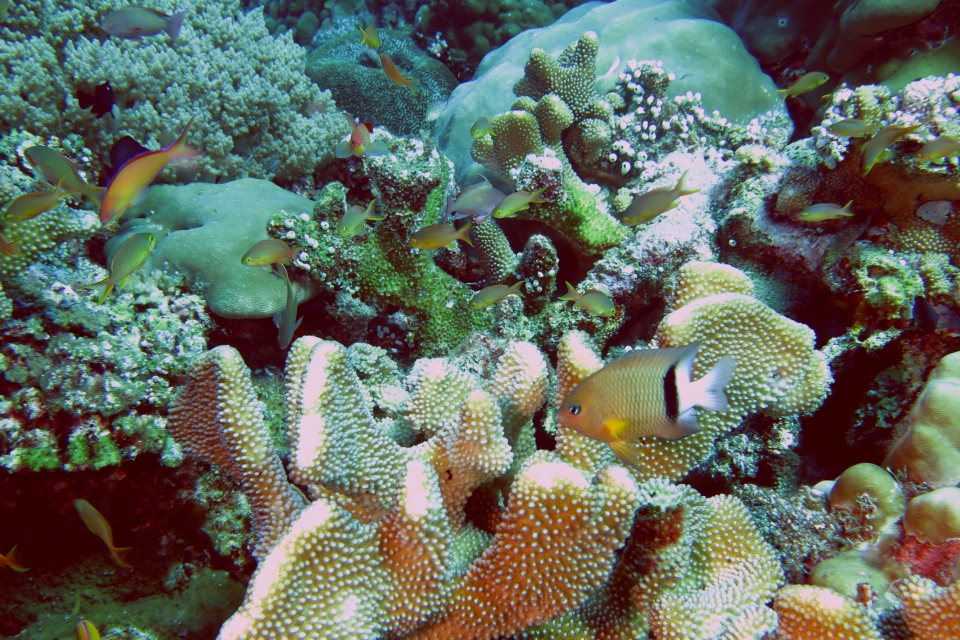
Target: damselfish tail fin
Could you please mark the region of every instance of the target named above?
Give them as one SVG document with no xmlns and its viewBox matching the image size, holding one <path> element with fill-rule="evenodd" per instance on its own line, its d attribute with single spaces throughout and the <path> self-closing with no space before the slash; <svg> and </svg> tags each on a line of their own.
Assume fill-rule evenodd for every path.
<svg viewBox="0 0 960 640">
<path fill-rule="evenodd" d="M 713 368 L 700 379 L 691 383 L 691 402 L 698 406 L 718 412 L 725 412 L 728 407 L 728 400 L 724 390 L 731 380 L 735 372 L 735 359 L 731 356 L 725 356 L 719 360 Z"/>
</svg>

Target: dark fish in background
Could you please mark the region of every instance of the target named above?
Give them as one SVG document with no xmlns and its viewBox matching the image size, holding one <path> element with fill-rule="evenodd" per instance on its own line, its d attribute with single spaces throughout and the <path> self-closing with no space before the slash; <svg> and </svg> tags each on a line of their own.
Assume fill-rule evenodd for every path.
<svg viewBox="0 0 960 640">
<path fill-rule="evenodd" d="M 916 327 L 921 331 L 925 333 L 934 333 L 937 329 L 939 321 L 939 314 L 926 298 L 920 296 L 916 296 L 914 301 L 913 310 L 913 319 Z"/>
<path fill-rule="evenodd" d="M 101 184 L 105 184 L 120 167 L 129 159 L 148 150 L 147 148 L 142 145 L 130 136 L 123 136 L 114 142 L 109 152 L 110 162 L 110 166 L 104 165 L 99 177 Z"/>
<path fill-rule="evenodd" d="M 111 111 L 115 103 L 115 95 L 108 81 L 104 83 L 96 87 L 93 93 L 88 93 L 78 88 L 76 96 L 81 109 L 91 109 L 94 116 L 98 118 L 102 118 L 107 113 Z"/>
</svg>

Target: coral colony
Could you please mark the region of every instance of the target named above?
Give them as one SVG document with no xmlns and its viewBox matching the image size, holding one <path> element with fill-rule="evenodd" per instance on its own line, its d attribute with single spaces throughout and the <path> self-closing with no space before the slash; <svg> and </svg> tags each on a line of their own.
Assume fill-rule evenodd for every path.
<svg viewBox="0 0 960 640">
<path fill-rule="evenodd" d="M 0 1 L 0 482 L 0 637 L 36 640 L 350 640 L 354 639 L 955 640 L 960 636 L 960 63 L 956 1 L 752 2 L 521 0 L 268 0 L 143 0 Z"/>
</svg>

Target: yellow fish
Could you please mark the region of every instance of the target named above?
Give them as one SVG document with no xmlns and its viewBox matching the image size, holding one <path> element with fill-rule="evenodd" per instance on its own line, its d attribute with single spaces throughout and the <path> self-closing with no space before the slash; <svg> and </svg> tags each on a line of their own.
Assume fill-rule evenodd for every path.
<svg viewBox="0 0 960 640">
<path fill-rule="evenodd" d="M 382 141 L 372 142 L 370 135 L 373 130 L 373 124 L 369 122 L 359 122 L 344 111 L 342 114 L 350 124 L 352 129 L 350 135 L 336 147 L 335 154 L 337 158 L 359 157 L 365 155 L 385 155 L 389 151 L 387 145 Z"/>
<path fill-rule="evenodd" d="M 489 286 L 476 293 L 468 304 L 471 309 L 482 309 L 493 305 L 505 299 L 511 295 L 516 295 L 521 297 L 525 297 L 521 290 L 525 281 L 520 281 L 511 286 L 500 284 Z"/>
<path fill-rule="evenodd" d="M 518 212 L 529 209 L 530 203 L 543 203 L 547 201 L 539 197 L 546 189 L 546 186 L 532 193 L 524 191 L 518 191 L 511 194 L 502 199 L 493 210 L 493 218 L 504 218 L 515 217 Z"/>
<path fill-rule="evenodd" d="M 563 296 L 559 296 L 559 300 L 572 301 L 579 306 L 590 315 L 598 317 L 613 317 L 616 313 L 616 307 L 611 298 L 599 290 L 593 289 L 588 290 L 581 295 L 571 283 L 567 282 L 568 292 Z"/>
<path fill-rule="evenodd" d="M 267 239 L 259 242 L 246 252 L 241 259 L 241 263 L 247 266 L 252 266 L 256 267 L 269 265 L 277 263 L 284 264 L 288 264 L 297 257 L 298 251 L 289 247 L 285 242 L 275 239 Z"/>
<path fill-rule="evenodd" d="M 0 233 L 0 254 L 10 256 L 22 254 L 19 244 L 19 241 L 9 241 Z"/>
<path fill-rule="evenodd" d="M 827 129 L 833 134 L 843 138 L 857 138 L 864 137 L 875 134 L 881 128 L 878 126 L 868 125 L 864 120 L 851 118 L 838 121 L 828 125 Z"/>
<path fill-rule="evenodd" d="M 925 143 L 918 152 L 917 155 L 921 158 L 932 161 L 939 161 L 945 158 L 960 156 L 960 140 L 954 137 L 948 136 L 941 136 L 933 140 Z"/>
<path fill-rule="evenodd" d="M 34 192 L 21 195 L 9 204 L 3 215 L 6 220 L 19 222 L 32 219 L 57 206 L 60 200 L 69 196 L 71 192 L 63 188 L 63 178 L 52 191 Z"/>
<path fill-rule="evenodd" d="M 380 221 L 385 219 L 385 216 L 378 216 L 375 214 L 376 198 L 369 203 L 366 209 L 356 205 L 351 206 L 344 214 L 338 223 L 337 228 L 339 234 L 343 237 L 352 237 L 365 234 L 369 228 L 365 223 L 367 221 Z"/>
<path fill-rule="evenodd" d="M 806 73 L 799 78 L 787 88 L 778 90 L 778 92 L 783 98 L 794 97 L 804 94 L 822 85 L 829 79 L 829 75 L 823 72 L 816 71 Z"/>
<path fill-rule="evenodd" d="M 470 131 L 471 136 L 475 139 L 481 138 L 488 134 L 492 136 L 496 136 L 496 133 L 493 131 L 491 123 L 487 117 L 481 117 L 475 122 Z"/>
<path fill-rule="evenodd" d="M 7 567 L 17 572 L 24 572 L 29 570 L 29 568 L 22 566 L 16 554 L 16 549 L 17 545 L 14 546 L 7 555 L 0 554 L 0 567 Z"/>
<path fill-rule="evenodd" d="M 435 250 L 445 247 L 449 247 L 458 240 L 473 246 L 469 236 L 469 230 L 473 224 L 468 222 L 465 226 L 458 230 L 453 225 L 445 224 L 430 225 L 419 230 L 411 237 L 410 244 L 414 247 L 425 250 Z"/>
<path fill-rule="evenodd" d="M 136 155 L 125 161 L 108 182 L 100 210 L 100 222 L 106 223 L 121 215 L 131 206 L 142 200 L 148 187 L 168 163 L 174 160 L 196 157 L 203 154 L 186 144 L 186 137 L 193 119 L 192 117 L 180 136 L 171 144 L 157 151 L 147 151 Z"/>
<path fill-rule="evenodd" d="M 418 82 L 418 80 L 405 77 L 397 68 L 389 55 L 381 52 L 380 57 L 382 66 L 387 77 L 395 84 L 399 86 L 404 86 L 416 93 L 412 85 Z"/>
<path fill-rule="evenodd" d="M 891 154 L 886 148 L 905 135 L 923 127 L 927 123 L 921 123 L 913 126 L 907 126 L 895 124 L 883 128 L 864 145 L 861 151 L 860 171 L 862 176 L 866 176 L 876 163 L 885 161 Z"/>
<path fill-rule="evenodd" d="M 129 547 L 125 548 L 118 548 L 114 546 L 111 527 L 102 515 L 88 502 L 82 499 L 74 500 L 74 504 L 81 518 L 90 531 L 94 533 L 101 538 L 108 548 L 116 562 L 123 567 L 130 568 L 130 565 L 126 564 L 120 556 L 118 552 L 131 549 Z"/>
<path fill-rule="evenodd" d="M 95 626 L 90 622 L 84 619 L 81 619 L 76 628 L 77 638 L 79 640 L 100 640 L 101 636 Z"/>
<path fill-rule="evenodd" d="M 44 179 L 52 185 L 61 183 L 66 190 L 82 194 L 91 200 L 99 207 L 105 190 L 104 188 L 88 184 L 81 176 L 75 164 L 53 149 L 40 145 L 25 149 L 24 154 L 32 166 L 41 174 Z"/>
<path fill-rule="evenodd" d="M 102 287 L 98 301 L 98 305 L 103 303 L 115 286 L 123 286 L 131 274 L 141 267 L 155 247 L 155 236 L 150 233 L 138 233 L 130 236 L 125 240 L 113 256 L 107 278 L 99 282 L 83 285 L 82 288 L 89 288 L 96 289 Z"/>
<path fill-rule="evenodd" d="M 735 361 L 731 356 L 722 357 L 709 372 L 697 381 L 691 379 L 699 342 L 684 347 L 632 351 L 612 361 L 577 385 L 564 399 L 557 414 L 557 421 L 583 435 L 609 444 L 621 460 L 633 467 L 640 467 L 639 438 L 652 436 L 672 440 L 685 437 L 698 431 L 696 406 L 720 412 L 726 411 L 728 403 L 724 390 L 732 378 L 735 370 Z"/>
<path fill-rule="evenodd" d="M 375 50 L 379 49 L 381 45 L 379 34 L 375 26 L 371 25 L 366 28 L 366 29 L 358 27 L 363 36 L 360 43 L 361 45 L 365 45 Z"/>
<path fill-rule="evenodd" d="M 850 207 L 854 201 L 852 200 L 842 207 L 838 205 L 830 203 L 822 203 L 811 205 L 801 212 L 799 217 L 803 220 L 810 222 L 817 222 L 837 219 L 841 217 L 850 217 L 855 216 Z"/>
<path fill-rule="evenodd" d="M 659 215 L 678 206 L 680 197 L 697 193 L 700 189 L 690 189 L 685 187 L 684 183 L 689 171 L 688 169 L 681 176 L 675 187 L 664 186 L 652 189 L 634 199 L 621 216 L 621 221 L 624 225 L 633 226 L 650 221 Z"/>
</svg>

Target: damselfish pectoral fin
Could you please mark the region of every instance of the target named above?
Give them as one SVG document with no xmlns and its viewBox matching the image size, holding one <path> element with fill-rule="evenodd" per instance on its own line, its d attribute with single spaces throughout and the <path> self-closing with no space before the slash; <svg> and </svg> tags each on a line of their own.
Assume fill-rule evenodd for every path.
<svg viewBox="0 0 960 640">
<path fill-rule="evenodd" d="M 637 441 L 614 441 L 608 443 L 611 448 L 622 461 L 627 465 L 636 469 L 641 469 L 640 448 L 641 444 Z"/>
<path fill-rule="evenodd" d="M 604 422 L 603 426 L 605 430 L 610 436 L 612 440 L 622 440 L 622 434 L 629 426 L 629 421 L 622 419 L 617 419 L 613 418 Z"/>
</svg>

